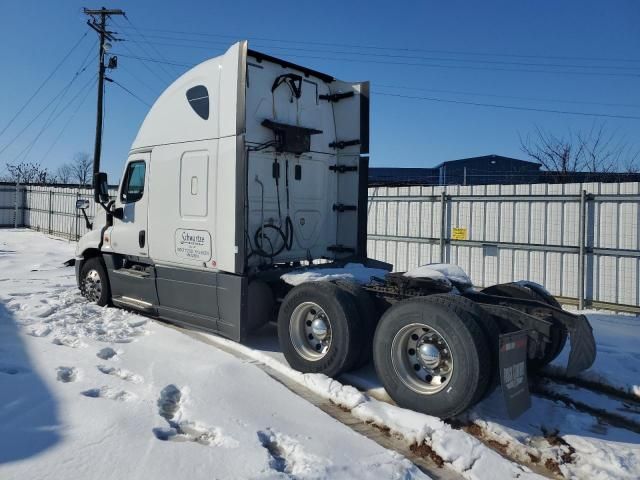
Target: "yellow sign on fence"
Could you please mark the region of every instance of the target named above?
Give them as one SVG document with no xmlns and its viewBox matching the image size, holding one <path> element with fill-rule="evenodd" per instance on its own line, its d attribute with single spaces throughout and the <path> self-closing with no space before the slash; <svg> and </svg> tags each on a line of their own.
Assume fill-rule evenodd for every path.
<svg viewBox="0 0 640 480">
<path fill-rule="evenodd" d="M 468 236 L 467 232 L 467 228 L 453 228 L 452 231 L 452 239 L 455 240 L 467 240 Z"/>
</svg>

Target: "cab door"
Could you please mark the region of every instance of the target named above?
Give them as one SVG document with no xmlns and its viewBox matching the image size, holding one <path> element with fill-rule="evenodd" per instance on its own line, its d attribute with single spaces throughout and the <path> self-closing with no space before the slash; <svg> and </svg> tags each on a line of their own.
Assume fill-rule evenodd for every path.
<svg viewBox="0 0 640 480">
<path fill-rule="evenodd" d="M 116 209 L 121 208 L 122 212 L 121 218 L 114 218 L 114 223 L 111 234 L 111 243 L 114 253 L 138 257 L 148 257 L 148 251 L 148 193 L 150 157 L 150 153 L 143 153 L 131 155 L 124 170 L 123 177 L 115 205 Z"/>
</svg>

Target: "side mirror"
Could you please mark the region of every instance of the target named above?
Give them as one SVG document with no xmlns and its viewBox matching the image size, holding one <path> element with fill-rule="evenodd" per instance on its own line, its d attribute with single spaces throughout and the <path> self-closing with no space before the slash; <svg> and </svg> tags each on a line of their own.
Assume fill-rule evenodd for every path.
<svg viewBox="0 0 640 480">
<path fill-rule="evenodd" d="M 90 204 L 89 200 L 85 199 L 79 199 L 77 200 L 76 201 L 76 209 L 77 209 L 81 210 L 85 221 L 86 228 L 90 231 L 93 227 L 93 224 L 90 222 L 85 209 L 89 208 Z"/>
<path fill-rule="evenodd" d="M 76 209 L 83 210 L 85 210 L 89 208 L 90 204 L 89 200 L 85 199 L 80 199 L 76 201 Z"/>
<path fill-rule="evenodd" d="M 95 173 L 94 182 L 94 188 L 96 200 L 103 204 L 109 202 L 108 182 L 107 178 L 107 174 L 103 172 Z"/>
</svg>

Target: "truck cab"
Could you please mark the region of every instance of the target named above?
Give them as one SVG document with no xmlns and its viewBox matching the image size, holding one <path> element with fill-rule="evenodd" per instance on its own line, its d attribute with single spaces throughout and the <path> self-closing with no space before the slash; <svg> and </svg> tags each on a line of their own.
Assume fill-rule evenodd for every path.
<svg viewBox="0 0 640 480">
<path fill-rule="evenodd" d="M 265 300 L 269 282 L 257 282 L 269 272 L 308 263 L 366 257 L 366 197 L 369 103 L 367 82 L 351 83 L 248 49 L 248 42 L 238 42 L 223 55 L 201 63 L 181 76 L 159 96 L 142 123 L 124 166 L 116 198 L 105 200 L 104 224 L 97 224 L 78 244 L 78 280 L 81 287 L 100 272 L 81 271 L 89 259 L 97 258 L 107 274 L 110 303 L 213 331 L 235 340 L 242 340 L 249 328 L 248 306 L 262 301 L 264 309 L 273 303 Z"/>
</svg>

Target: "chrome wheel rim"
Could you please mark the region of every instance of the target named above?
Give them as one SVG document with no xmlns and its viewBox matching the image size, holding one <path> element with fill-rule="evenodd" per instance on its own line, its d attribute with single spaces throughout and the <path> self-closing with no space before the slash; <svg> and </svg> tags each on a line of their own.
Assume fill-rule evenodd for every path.
<svg viewBox="0 0 640 480">
<path fill-rule="evenodd" d="M 330 320 L 327 314 L 320 306 L 313 302 L 304 302 L 297 306 L 292 313 L 290 319 L 289 328 L 290 338 L 297 353 L 305 359 L 309 361 L 317 361 L 325 357 L 330 348 L 332 340 L 332 330 Z"/>
<path fill-rule="evenodd" d="M 391 351 L 392 365 L 397 376 L 408 388 L 420 394 L 431 395 L 442 391 L 449 383 L 454 370 L 453 355 L 444 337 L 436 330 L 425 324 L 414 323 L 404 327 L 396 333 L 392 342 Z"/>
<path fill-rule="evenodd" d="M 86 274 L 83 280 L 83 291 L 84 295 L 87 299 L 91 301 L 96 302 L 100 299 L 102 291 L 102 287 L 101 280 L 100 276 L 97 270 L 91 268 Z"/>
</svg>

